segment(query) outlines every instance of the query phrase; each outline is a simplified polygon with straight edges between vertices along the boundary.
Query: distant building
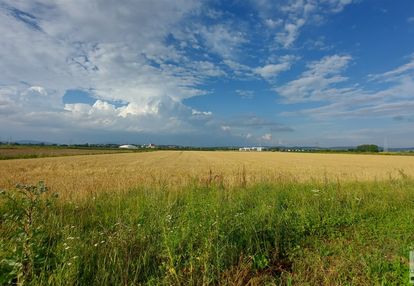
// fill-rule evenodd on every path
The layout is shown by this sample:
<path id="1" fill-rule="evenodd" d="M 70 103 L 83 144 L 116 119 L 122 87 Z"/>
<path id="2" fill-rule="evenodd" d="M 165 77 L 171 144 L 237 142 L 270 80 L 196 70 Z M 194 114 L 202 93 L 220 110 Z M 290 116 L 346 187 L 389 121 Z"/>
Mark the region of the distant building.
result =
<path id="1" fill-rule="evenodd" d="M 145 148 L 155 149 L 156 147 L 156 145 L 151 143 L 146 145 L 145 144 L 140 147 Z"/>
<path id="2" fill-rule="evenodd" d="M 122 145 L 118 147 L 121 149 L 138 149 L 138 147 L 137 146 L 126 144 L 128 145 Z"/>
<path id="3" fill-rule="evenodd" d="M 261 152 L 265 150 L 265 148 L 263 147 L 243 147 L 238 149 L 240 150 L 238 151 L 243 152 Z"/>

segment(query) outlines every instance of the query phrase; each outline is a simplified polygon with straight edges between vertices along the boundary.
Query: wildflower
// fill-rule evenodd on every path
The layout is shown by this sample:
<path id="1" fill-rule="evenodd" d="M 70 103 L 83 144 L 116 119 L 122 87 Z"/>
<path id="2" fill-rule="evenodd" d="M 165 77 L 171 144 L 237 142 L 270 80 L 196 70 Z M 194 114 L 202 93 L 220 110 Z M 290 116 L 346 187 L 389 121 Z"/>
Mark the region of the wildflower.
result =
<path id="1" fill-rule="evenodd" d="M 310 191 L 314 193 L 318 193 L 321 191 L 318 189 L 314 189 L 312 190 Z"/>
<path id="2" fill-rule="evenodd" d="M 98 243 L 94 244 L 94 247 L 97 247 L 98 245 Z"/>
<path id="3" fill-rule="evenodd" d="M 69 266 L 71 266 L 73 264 L 69 262 L 69 263 L 66 264 Z"/>
<path id="4" fill-rule="evenodd" d="M 74 256 L 73 259 L 77 259 L 78 257 L 79 256 Z"/>
<path id="5" fill-rule="evenodd" d="M 71 248 L 68 246 L 64 248 L 66 249 L 64 250 L 67 250 Z"/>
<path id="6" fill-rule="evenodd" d="M 103 239 L 100 243 L 102 244 L 106 242 L 104 241 Z"/>

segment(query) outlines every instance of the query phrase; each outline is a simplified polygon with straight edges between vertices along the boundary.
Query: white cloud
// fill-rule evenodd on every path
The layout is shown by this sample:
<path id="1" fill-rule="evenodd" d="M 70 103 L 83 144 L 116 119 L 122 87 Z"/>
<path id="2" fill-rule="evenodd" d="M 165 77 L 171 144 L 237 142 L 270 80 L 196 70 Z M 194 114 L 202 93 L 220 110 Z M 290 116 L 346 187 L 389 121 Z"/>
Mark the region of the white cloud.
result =
<path id="1" fill-rule="evenodd" d="M 230 131 L 231 129 L 231 127 L 229 126 L 224 125 L 220 127 L 222 128 L 221 129 L 224 131 Z"/>
<path id="2" fill-rule="evenodd" d="M 282 57 L 279 59 L 279 63 L 273 64 L 268 64 L 262 67 L 255 68 L 253 71 L 257 74 L 266 79 L 274 78 L 282 72 L 290 69 L 293 61 L 296 59 L 294 56 L 290 56 L 289 55 Z"/>
<path id="3" fill-rule="evenodd" d="M 387 82 L 388 86 L 380 90 L 375 90 L 365 89 L 358 86 L 352 85 L 339 88 L 332 87 L 330 83 L 324 82 L 324 88 L 310 84 L 314 88 L 303 88 L 305 95 L 310 95 L 312 100 L 325 99 L 328 103 L 316 108 L 305 109 L 298 112 L 286 112 L 281 115 L 290 115 L 297 114 L 310 116 L 317 119 L 330 120 L 338 118 L 411 118 L 414 105 L 414 70 L 412 67 L 412 59 L 407 63 L 390 71 L 377 75 L 371 75 L 371 79 Z M 299 90 L 302 83 L 300 80 L 289 83 L 287 87 L 282 87 L 282 92 L 288 92 L 284 95 L 292 95 L 293 90 Z M 305 101 L 310 99 L 302 96 L 294 97 L 296 102 Z M 341 76 L 330 71 L 333 79 L 339 78 L 337 82 L 342 82 Z M 336 66 L 336 70 L 341 71 L 346 65 L 344 61 L 343 63 Z M 330 69 L 321 68 L 326 73 Z M 312 67 L 320 66 L 318 63 Z M 336 80 L 332 80 L 334 84 Z"/>
<path id="4" fill-rule="evenodd" d="M 213 113 L 210 111 L 202 111 L 194 110 L 193 108 L 192 113 L 192 115 L 203 117 L 206 116 L 211 116 Z"/>
<path id="5" fill-rule="evenodd" d="M 412 73 L 414 70 L 414 54 L 412 55 L 411 56 L 411 60 L 407 63 L 397 68 L 382 74 L 370 75 L 369 76 L 371 80 L 377 80 L 392 81 L 403 76 L 405 76 L 406 73 L 411 71 Z"/>
<path id="6" fill-rule="evenodd" d="M 248 77 L 253 75 L 253 73 L 252 68 L 246 65 L 244 65 L 236 61 L 229 59 L 224 59 L 223 62 L 236 76 Z"/>
<path id="7" fill-rule="evenodd" d="M 322 0 L 321 3 L 327 3 L 332 12 L 336 12 L 334 13 L 340 12 L 348 5 L 356 1 L 354 0 Z"/>
<path id="8" fill-rule="evenodd" d="M 37 86 L 33 86 L 29 88 L 28 89 L 25 93 L 33 92 L 34 93 L 38 94 L 42 96 L 47 96 L 47 92 L 46 91 L 43 87 Z"/>
<path id="9" fill-rule="evenodd" d="M 284 48 L 288 48 L 292 46 L 292 45 L 299 35 L 299 31 L 301 27 L 306 23 L 305 19 L 297 19 L 297 20 L 293 22 L 289 22 L 284 25 L 284 30 L 278 33 L 277 34 L 276 38 L 277 42 L 281 44 Z"/>
<path id="10" fill-rule="evenodd" d="M 269 78 L 277 76 L 280 73 L 289 69 L 290 68 L 290 64 L 286 62 L 284 63 L 274 64 L 270 64 L 254 69 L 255 73 L 256 73 L 264 78 Z"/>
<path id="11" fill-rule="evenodd" d="M 264 22 L 267 27 L 271 29 L 274 29 L 281 26 L 283 24 L 283 20 L 281 19 L 275 19 L 267 18 L 269 19 L 265 19 Z"/>
<path id="12" fill-rule="evenodd" d="M 307 65 L 307 70 L 297 79 L 289 82 L 275 89 L 278 94 L 283 97 L 286 102 L 292 103 L 297 102 L 321 100 L 329 98 L 330 94 L 330 87 L 335 84 L 345 81 L 347 78 L 339 74 L 349 65 L 349 62 L 353 59 L 348 55 L 335 55 L 331 56 L 326 56 L 319 61 L 313 62 Z"/>
<path id="13" fill-rule="evenodd" d="M 287 49 L 292 47 L 299 36 L 300 36 L 302 28 L 306 25 L 315 24 L 320 24 L 328 15 L 341 12 L 347 5 L 352 4 L 356 0 L 283 0 L 276 3 L 271 0 L 252 1 L 257 8 L 261 16 L 264 25 L 273 29 L 278 29 L 275 39 L 280 46 Z"/>
<path id="14" fill-rule="evenodd" d="M 249 140 L 249 143 L 254 144 L 263 143 L 263 141 L 270 142 L 272 138 L 272 134 L 279 133 L 290 133 L 294 131 L 291 127 L 285 125 L 272 120 L 267 119 L 253 114 L 244 114 L 246 115 L 237 116 L 223 121 L 219 123 L 221 129 L 234 137 L 238 137 L 242 139 L 245 139 Z"/>
<path id="15" fill-rule="evenodd" d="M 185 18 L 198 13 L 200 2 L 193 0 L 181 0 L 175 1 L 151 0 L 119 2 L 114 0 L 68 1 L 41 0 L 37 1 L 6 1 L 0 9 L 0 47 L 0 75 L 0 117 L 15 111 L 13 120 L 31 124 L 28 118 L 47 113 L 50 118 L 60 117 L 54 123 L 63 126 L 78 123 L 80 127 L 106 128 L 136 130 L 176 132 L 194 129 L 211 117 L 211 113 L 203 111 L 194 112 L 182 103 L 183 99 L 207 93 L 197 87 L 207 78 L 225 76 L 220 67 L 208 60 L 193 61 L 178 47 L 166 43 L 165 39 L 169 35 L 186 28 L 183 22 Z M 215 51 L 225 53 L 226 44 L 240 41 L 238 34 L 223 27 L 207 30 L 208 42 Z M 62 104 L 62 97 L 67 89 L 89 89 L 98 100 L 92 105 L 78 104 L 66 105 Z M 110 101 L 124 102 L 125 106 L 115 107 Z M 15 17 L 21 14 L 28 19 Z"/>
<path id="16" fill-rule="evenodd" d="M 250 99 L 254 98 L 254 92 L 251 90 L 236 90 L 236 93 L 242 98 L 246 99 Z"/>
<path id="17" fill-rule="evenodd" d="M 263 137 L 262 135 L 260 139 L 264 141 L 272 141 L 272 134 L 268 133 L 264 134 Z"/>
<path id="18" fill-rule="evenodd" d="M 293 131 L 289 127 L 270 120 L 253 116 L 240 119 L 241 123 L 223 120 L 208 110 L 197 110 L 186 105 L 186 99 L 213 92 L 205 89 L 242 80 L 245 88 L 234 90 L 242 98 L 253 98 L 256 81 L 260 76 L 273 86 L 280 73 L 290 70 L 295 58 L 288 59 L 280 56 L 284 51 L 279 48 L 291 49 L 290 54 L 299 53 L 310 46 L 321 51 L 329 48 L 324 38 L 305 39 L 297 50 L 295 45 L 307 27 L 321 25 L 331 14 L 338 13 L 357 0 L 280 0 L 252 0 L 260 15 L 261 23 L 249 23 L 256 17 L 255 12 L 241 17 L 230 12 L 211 10 L 208 1 L 188 0 L 167 1 L 163 0 L 119 1 L 114 0 L 66 1 L 40 0 L 4 0 L 0 6 L 0 119 L 1 131 L 14 129 L 43 131 L 42 136 L 48 132 L 79 130 L 118 131 L 176 134 L 183 132 L 217 133 L 258 141 L 263 134 Z M 409 118 L 412 107 L 414 84 L 413 76 L 414 66 L 412 57 L 406 64 L 381 74 L 371 75 L 370 79 L 381 86 L 387 86 L 381 91 L 371 90 L 348 83 L 345 71 L 353 59 L 347 55 L 332 55 L 308 64 L 300 75 L 285 84 L 279 83 L 274 88 L 285 103 L 317 101 L 320 107 L 300 111 L 315 118 L 380 116 Z M 63 104 L 62 99 L 67 89 L 87 90 L 96 101 L 92 104 Z M 293 72 L 285 75 L 294 76 Z"/>
<path id="19" fill-rule="evenodd" d="M 225 59 L 233 59 L 239 52 L 239 48 L 242 44 L 247 42 L 245 35 L 241 32 L 236 30 L 232 30 L 230 26 L 222 24 L 219 24 L 211 26 L 204 26 L 200 27 L 197 31 L 203 38 L 207 47 L 212 51 L 220 56 Z"/>

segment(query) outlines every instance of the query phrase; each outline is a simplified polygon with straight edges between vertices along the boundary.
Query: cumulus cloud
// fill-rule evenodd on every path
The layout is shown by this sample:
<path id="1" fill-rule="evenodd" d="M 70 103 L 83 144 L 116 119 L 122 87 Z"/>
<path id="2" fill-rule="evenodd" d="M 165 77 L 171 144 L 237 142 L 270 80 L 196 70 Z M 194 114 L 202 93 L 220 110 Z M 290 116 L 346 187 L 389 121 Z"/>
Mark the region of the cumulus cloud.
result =
<path id="1" fill-rule="evenodd" d="M 22 118 L 35 113 L 62 118 L 54 123 L 61 124 L 62 128 L 75 122 L 81 127 L 108 128 L 138 131 L 147 130 L 173 132 L 198 128 L 201 120 L 208 121 L 211 114 L 207 111 L 195 111 L 182 103 L 183 99 L 207 93 L 199 87 L 207 78 L 225 76 L 224 72 L 213 62 L 206 60 L 193 60 L 182 48 L 166 43 L 167 36 L 186 28 L 182 20 L 197 14 L 201 5 L 198 1 L 189 0 L 169 1 L 126 1 L 121 3 L 112 0 L 96 1 L 52 1 L 48 0 L 30 1 L 6 1 L 0 7 L 0 31 L 1 35 L 0 64 L 0 103 L 1 117 L 8 110 L 19 114 L 12 120 L 31 122 Z M 224 48 L 229 41 L 237 41 L 230 30 L 226 34 L 224 26 L 205 32 L 212 49 L 225 53 Z M 93 105 L 78 104 L 64 105 L 61 99 L 68 89 L 88 89 L 97 100 Z M 110 101 L 118 101 L 126 103 L 121 107 L 115 107 Z"/>
<path id="2" fill-rule="evenodd" d="M 271 0 L 249 1 L 255 9 L 248 15 L 242 16 L 212 8 L 209 1 L 187 0 L 168 1 L 164 0 L 120 1 L 113 0 L 69 1 L 35 0 L 3 0 L 0 6 L 0 130 L 35 130 L 48 135 L 80 130 L 85 134 L 92 132 L 119 132 L 177 134 L 214 134 L 219 138 L 233 137 L 242 140 L 264 140 L 263 134 L 276 136 L 279 131 L 294 135 L 293 128 L 282 123 L 277 115 L 272 119 L 249 115 L 237 117 L 237 110 L 232 110 L 226 119 L 208 109 L 190 106 L 190 98 L 214 93 L 216 97 L 224 100 L 225 92 L 219 93 L 226 84 L 240 97 L 251 99 L 252 107 L 255 102 L 255 89 L 263 80 L 272 86 L 284 103 L 318 102 L 316 108 L 300 110 L 300 114 L 320 119 L 332 116 L 350 117 L 375 116 L 389 116 L 393 118 L 410 118 L 414 87 L 413 72 L 413 56 L 403 65 L 382 73 L 369 76 L 370 81 L 386 86 L 382 91 L 373 90 L 349 83 L 346 68 L 355 60 L 348 54 L 334 54 L 306 64 L 303 72 L 295 75 L 292 67 L 302 49 L 295 46 L 305 29 L 322 24 L 330 15 L 338 13 L 357 0 L 284 0 L 276 2 Z M 65 104 L 62 99 L 67 90 L 86 90 L 94 100 L 91 104 L 77 103 Z M 323 37 L 301 42 L 301 46 L 326 51 L 330 48 Z M 234 88 L 235 81 L 244 81 L 242 87 Z"/>

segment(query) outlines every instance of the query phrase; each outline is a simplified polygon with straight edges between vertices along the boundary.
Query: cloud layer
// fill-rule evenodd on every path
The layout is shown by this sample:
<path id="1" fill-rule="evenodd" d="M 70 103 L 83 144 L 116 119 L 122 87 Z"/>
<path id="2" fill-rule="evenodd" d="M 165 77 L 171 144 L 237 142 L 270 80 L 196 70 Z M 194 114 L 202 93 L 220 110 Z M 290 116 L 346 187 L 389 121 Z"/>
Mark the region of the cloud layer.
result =
<path id="1" fill-rule="evenodd" d="M 121 1 L 111 0 L 33 0 L 5 0 L 0 3 L 0 132 L 4 136 L 62 141 L 76 133 L 76 140 L 81 141 L 89 134 L 118 134 L 118 141 L 130 138 L 146 140 L 154 135 L 169 143 L 181 143 L 179 138 L 199 138 L 192 143 L 190 139 L 182 139 L 184 143 L 204 145 L 206 138 L 217 138 L 207 144 L 277 144 L 281 138 L 300 143 L 301 121 L 315 124 L 332 119 L 385 118 L 406 128 L 412 126 L 413 118 L 410 112 L 414 106 L 414 56 L 405 59 L 405 63 L 390 65 L 380 73 L 377 69 L 355 79 L 351 71 L 361 60 L 354 52 L 337 48 L 338 43 L 329 42 L 329 37 L 315 33 L 333 18 L 364 1 L 342 0 L 283 0 L 276 3 L 269 0 L 216 2 L 189 0 L 168 1 L 164 0 Z M 90 104 L 79 102 L 65 102 L 64 97 L 68 90 L 78 90 L 88 93 L 93 100 Z M 409 17 L 403 22 L 407 25 L 412 25 Z M 96 142 L 104 137 L 96 135 Z M 198 97 L 203 104 L 196 104 Z"/>

